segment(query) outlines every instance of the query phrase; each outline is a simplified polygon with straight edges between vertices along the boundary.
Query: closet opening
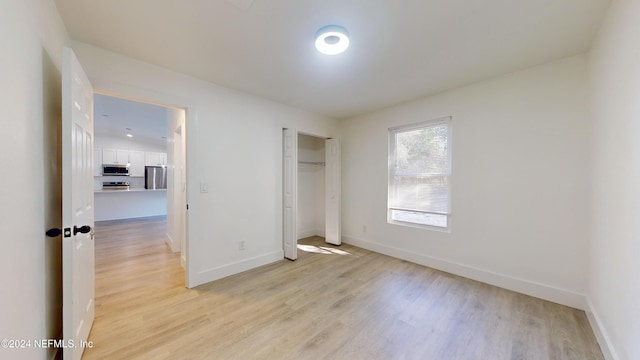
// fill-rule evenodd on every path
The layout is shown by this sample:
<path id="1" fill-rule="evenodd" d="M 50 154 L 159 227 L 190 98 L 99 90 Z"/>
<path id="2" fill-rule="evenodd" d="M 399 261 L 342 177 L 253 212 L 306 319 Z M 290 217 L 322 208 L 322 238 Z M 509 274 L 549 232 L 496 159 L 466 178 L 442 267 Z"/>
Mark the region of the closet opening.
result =
<path id="1" fill-rule="evenodd" d="M 315 236 L 325 238 L 325 170 L 326 166 L 325 159 L 325 139 L 300 133 L 298 135 L 298 164 L 297 175 L 298 179 L 297 240 L 304 238 Z"/>
<path id="2" fill-rule="evenodd" d="M 340 149 L 338 140 L 298 132 L 294 129 L 283 129 L 283 177 L 283 219 L 284 223 L 283 242 L 285 257 L 291 260 L 297 259 L 298 240 L 313 236 L 318 236 L 324 238 L 325 242 L 337 245 L 341 245 L 340 226 Z"/>

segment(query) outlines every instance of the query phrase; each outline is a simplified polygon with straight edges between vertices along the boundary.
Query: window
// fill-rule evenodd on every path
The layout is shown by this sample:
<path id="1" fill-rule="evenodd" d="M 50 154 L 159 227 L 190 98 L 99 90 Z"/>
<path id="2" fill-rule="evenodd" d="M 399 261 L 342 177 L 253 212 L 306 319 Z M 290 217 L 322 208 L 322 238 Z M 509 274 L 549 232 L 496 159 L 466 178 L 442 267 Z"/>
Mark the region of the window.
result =
<path id="1" fill-rule="evenodd" d="M 450 221 L 451 175 L 451 116 L 431 121 L 389 129 L 389 179 L 388 202 L 388 222 L 411 224 L 429 228 L 448 229 Z"/>

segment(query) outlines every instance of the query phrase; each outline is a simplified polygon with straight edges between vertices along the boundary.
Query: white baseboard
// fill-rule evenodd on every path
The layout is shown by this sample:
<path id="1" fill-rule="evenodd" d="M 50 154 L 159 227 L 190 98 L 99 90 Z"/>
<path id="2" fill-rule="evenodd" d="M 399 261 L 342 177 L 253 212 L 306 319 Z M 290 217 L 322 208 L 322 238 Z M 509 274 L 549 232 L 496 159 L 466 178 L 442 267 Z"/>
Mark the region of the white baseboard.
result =
<path id="1" fill-rule="evenodd" d="M 582 310 L 587 308 L 585 295 L 543 284 L 462 264 L 443 259 L 415 253 L 406 250 L 364 240 L 349 236 L 343 236 L 342 239 L 345 243 L 383 254 L 415 263 L 432 268 L 478 281 L 539 298 L 571 307 Z"/>
<path id="2" fill-rule="evenodd" d="M 323 229 L 310 229 L 308 230 L 304 230 L 298 231 L 298 240 L 313 236 L 316 236 L 325 237 L 325 230 Z"/>
<path id="3" fill-rule="evenodd" d="M 172 251 L 172 252 L 176 253 L 180 251 L 175 242 L 169 234 L 167 233 L 165 237 L 165 241 Z"/>
<path id="4" fill-rule="evenodd" d="M 207 269 L 196 273 L 195 276 L 190 277 L 190 284 L 187 285 L 190 288 L 236 274 L 278 261 L 283 260 L 284 256 L 283 250 L 279 250 L 233 263 L 214 268 Z"/>
<path id="5" fill-rule="evenodd" d="M 617 354 L 611 342 L 607 332 L 603 326 L 601 321 L 590 300 L 587 298 L 587 309 L 585 309 L 585 312 L 596 337 L 597 341 L 606 360 L 620 360 L 620 358 Z"/>
<path id="6" fill-rule="evenodd" d="M 299 230 L 298 233 L 297 240 L 302 239 L 313 236 L 316 236 L 316 231 L 313 229 L 307 229 L 305 230 Z"/>

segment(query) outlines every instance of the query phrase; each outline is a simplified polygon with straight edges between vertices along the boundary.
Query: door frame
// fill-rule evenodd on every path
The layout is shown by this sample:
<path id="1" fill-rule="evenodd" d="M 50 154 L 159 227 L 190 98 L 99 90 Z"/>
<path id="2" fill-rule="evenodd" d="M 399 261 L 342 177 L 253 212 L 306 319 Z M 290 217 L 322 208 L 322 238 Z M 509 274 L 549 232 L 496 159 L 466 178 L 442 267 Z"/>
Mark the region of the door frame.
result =
<path id="1" fill-rule="evenodd" d="M 185 136 L 186 128 L 185 124 L 180 124 L 177 128 L 173 130 L 174 134 L 174 178 L 173 183 L 174 195 L 174 207 L 177 203 L 179 208 L 186 209 L 186 181 L 185 174 L 186 168 L 185 145 Z M 174 221 L 180 224 L 179 241 L 180 261 L 182 268 L 186 267 L 185 246 L 186 220 L 185 222 L 186 210 L 176 215 Z M 176 155 L 180 156 L 180 163 L 181 167 L 179 173 L 176 169 Z M 176 136 L 179 135 L 180 142 L 176 141 Z M 178 145 L 179 150 L 176 150 L 176 145 Z M 176 183 L 176 179 L 180 180 Z"/>
<path id="2" fill-rule="evenodd" d="M 180 254 L 181 262 L 184 257 L 185 287 L 189 288 L 193 286 L 192 278 L 191 274 L 194 274 L 192 261 L 190 261 L 189 250 L 190 234 L 189 207 L 190 191 L 189 180 L 191 168 L 189 165 L 190 161 L 190 155 L 195 151 L 190 151 L 193 146 L 189 140 L 191 136 L 195 135 L 192 124 L 196 123 L 195 119 L 197 112 L 194 106 L 188 106 L 169 103 L 164 99 L 157 100 L 157 97 L 147 93 L 142 96 L 132 94 L 139 92 L 139 89 L 126 87 L 123 88 L 120 83 L 117 90 L 106 90 L 103 82 L 99 86 L 94 85 L 94 94 L 98 94 L 133 101 L 145 103 L 170 108 L 181 109 L 185 111 L 185 119 L 182 125 L 182 140 L 184 143 L 185 152 L 183 155 L 186 190 L 184 196 L 186 207 L 180 215 L 185 220 L 182 222 L 183 228 L 183 235 L 181 249 L 185 252 Z M 167 193 L 167 197 L 175 195 Z M 182 103 L 189 103 L 185 101 Z"/>

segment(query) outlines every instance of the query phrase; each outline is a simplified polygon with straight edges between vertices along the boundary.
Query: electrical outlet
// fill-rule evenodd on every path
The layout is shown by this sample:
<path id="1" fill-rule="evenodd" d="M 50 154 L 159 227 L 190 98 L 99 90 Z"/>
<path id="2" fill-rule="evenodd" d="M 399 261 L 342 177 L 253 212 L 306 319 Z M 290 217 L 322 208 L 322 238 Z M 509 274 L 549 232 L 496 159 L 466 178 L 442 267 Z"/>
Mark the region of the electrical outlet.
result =
<path id="1" fill-rule="evenodd" d="M 239 250 L 245 250 L 245 242 L 243 241 L 239 241 L 238 248 L 239 246 Z"/>

